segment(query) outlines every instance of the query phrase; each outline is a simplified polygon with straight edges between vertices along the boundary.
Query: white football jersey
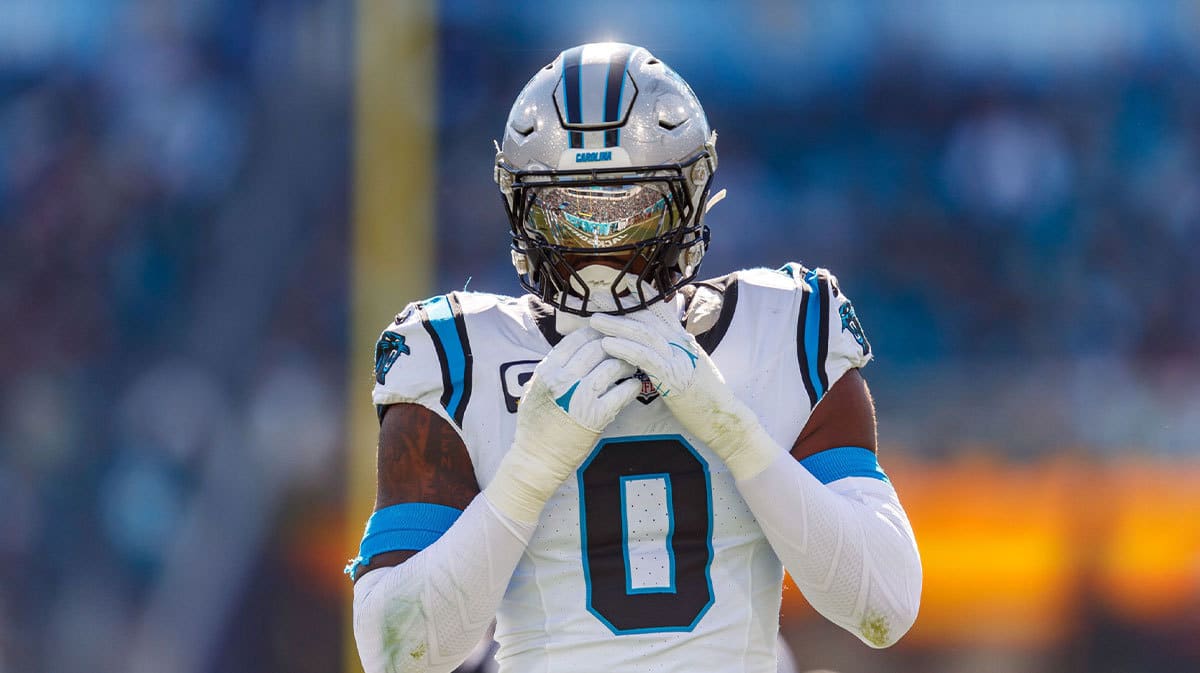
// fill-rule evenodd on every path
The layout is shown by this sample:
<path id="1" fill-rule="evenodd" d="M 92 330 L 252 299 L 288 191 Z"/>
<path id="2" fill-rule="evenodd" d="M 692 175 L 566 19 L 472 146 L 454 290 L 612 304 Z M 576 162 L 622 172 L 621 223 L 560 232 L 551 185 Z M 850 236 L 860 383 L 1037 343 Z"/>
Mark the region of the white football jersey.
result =
<path id="1" fill-rule="evenodd" d="M 535 533 L 508 586 L 496 619 L 501 671 L 774 672 L 783 569 L 720 459 L 681 427 L 648 384 L 641 395 L 617 416 L 588 458 L 547 503 Z M 820 397 L 849 369 L 865 365 L 872 354 L 852 306 L 828 271 L 789 264 L 780 270 L 752 269 L 689 285 L 677 295 L 682 320 L 713 359 L 734 393 L 755 411 L 766 430 L 782 446 L 790 449 Z M 375 405 L 418 402 L 449 420 L 461 433 L 481 488 L 488 485 L 514 436 L 517 405 L 535 366 L 561 337 L 555 311 L 531 295 L 514 298 L 490 294 L 457 292 L 408 306 L 385 331 L 376 350 Z"/>

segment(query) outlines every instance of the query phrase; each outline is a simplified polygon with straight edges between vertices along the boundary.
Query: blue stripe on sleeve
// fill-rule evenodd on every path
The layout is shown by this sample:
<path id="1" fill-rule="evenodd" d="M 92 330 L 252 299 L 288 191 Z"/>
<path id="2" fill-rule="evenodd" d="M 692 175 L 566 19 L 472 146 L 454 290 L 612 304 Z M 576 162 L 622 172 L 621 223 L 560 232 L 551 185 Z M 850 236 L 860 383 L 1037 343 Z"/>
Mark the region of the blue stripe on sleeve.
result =
<path id="1" fill-rule="evenodd" d="M 429 323 L 443 346 L 452 389 L 449 400 L 445 405 L 448 414 L 453 418 L 459 418 L 457 414 L 463 396 L 466 367 L 465 349 L 458 333 L 449 299 L 444 294 L 423 303 Z"/>
<path id="2" fill-rule="evenodd" d="M 824 485 L 845 477 L 861 477 L 872 478 L 884 481 L 890 481 L 882 469 L 874 452 L 862 447 L 838 447 L 819 452 L 801 460 L 800 463 Z"/>
<path id="3" fill-rule="evenodd" d="M 418 551 L 428 547 L 450 528 L 463 511 L 452 507 L 428 503 L 403 503 L 376 510 L 368 520 L 358 556 L 347 565 L 345 572 L 355 579 L 361 567 L 367 565 L 373 556 L 392 551 L 409 550 Z"/>
<path id="4" fill-rule="evenodd" d="M 815 271 L 810 271 L 805 278 L 812 291 L 807 308 L 808 310 L 804 325 L 805 350 L 810 371 L 810 377 L 815 393 L 816 401 L 820 400 L 826 392 L 821 383 L 822 379 L 820 375 L 819 367 L 823 367 L 824 363 L 819 361 L 818 345 L 820 326 L 820 312 L 825 303 L 821 299 L 821 291 Z"/>

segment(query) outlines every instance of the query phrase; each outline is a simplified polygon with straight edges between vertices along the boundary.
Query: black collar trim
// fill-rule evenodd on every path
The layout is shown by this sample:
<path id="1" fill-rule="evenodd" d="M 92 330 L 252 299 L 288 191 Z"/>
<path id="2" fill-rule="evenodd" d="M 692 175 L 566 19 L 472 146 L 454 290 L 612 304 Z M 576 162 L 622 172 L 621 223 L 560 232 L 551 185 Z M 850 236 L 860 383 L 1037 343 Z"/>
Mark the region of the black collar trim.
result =
<path id="1" fill-rule="evenodd" d="M 736 272 L 724 276 L 686 286 L 679 290 L 685 297 L 684 315 L 686 316 L 698 286 L 704 286 L 722 295 L 722 303 L 717 322 L 708 330 L 696 336 L 698 343 L 710 354 L 715 350 L 724 337 L 732 321 L 735 312 L 738 296 L 738 282 Z M 551 347 L 555 347 L 564 336 L 556 330 L 556 309 L 530 293 L 526 297 L 535 325 Z"/>
<path id="2" fill-rule="evenodd" d="M 525 299 L 528 303 L 530 312 L 538 329 L 551 347 L 556 346 L 563 337 L 556 329 L 556 311 L 553 307 L 531 294 L 527 294 Z"/>
<path id="3" fill-rule="evenodd" d="M 725 335 L 732 321 L 735 312 L 738 296 L 738 281 L 736 272 L 713 279 L 699 282 L 695 286 L 703 286 L 713 290 L 722 295 L 722 303 L 717 321 L 710 329 L 696 336 L 697 341 L 709 355 L 718 347 Z M 686 315 L 695 292 L 695 288 L 690 286 L 691 292 L 687 295 L 689 304 L 685 308 Z"/>

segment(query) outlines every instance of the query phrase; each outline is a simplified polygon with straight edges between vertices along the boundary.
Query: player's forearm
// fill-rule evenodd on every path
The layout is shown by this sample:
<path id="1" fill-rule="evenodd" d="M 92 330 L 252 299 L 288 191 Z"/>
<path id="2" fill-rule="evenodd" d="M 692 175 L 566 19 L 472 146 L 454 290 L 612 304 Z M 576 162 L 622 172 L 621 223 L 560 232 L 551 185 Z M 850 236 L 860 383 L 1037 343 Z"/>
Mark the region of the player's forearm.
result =
<path id="1" fill-rule="evenodd" d="M 920 561 L 910 526 L 889 482 L 878 479 L 846 480 L 826 487 L 771 437 L 748 406 L 730 393 L 703 352 L 698 355 L 697 380 L 681 394 L 664 398 L 678 420 L 722 458 L 775 551 L 811 604 L 824 616 L 874 647 L 890 646 L 912 626 L 918 608 L 921 579 Z M 856 449 L 868 455 L 874 465 L 874 455 L 865 449 Z M 860 482 L 855 489 L 845 488 L 849 482 Z"/>
<path id="2" fill-rule="evenodd" d="M 870 478 L 844 478 L 825 485 L 782 449 L 769 468 L 752 477 L 738 482 L 738 487 L 773 548 L 808 601 L 826 618 L 855 634 L 868 645 L 879 648 L 892 645 L 912 626 L 918 611 L 922 578 L 921 565 L 912 529 L 889 481 Z"/>
<path id="3" fill-rule="evenodd" d="M 358 580 L 354 589 L 354 634 L 365 673 L 399 672 L 448 673 L 461 664 L 481 638 L 494 617 L 509 580 L 533 532 L 533 526 L 512 521 L 494 509 L 481 493 L 438 540 L 398 566 L 373 569 Z"/>

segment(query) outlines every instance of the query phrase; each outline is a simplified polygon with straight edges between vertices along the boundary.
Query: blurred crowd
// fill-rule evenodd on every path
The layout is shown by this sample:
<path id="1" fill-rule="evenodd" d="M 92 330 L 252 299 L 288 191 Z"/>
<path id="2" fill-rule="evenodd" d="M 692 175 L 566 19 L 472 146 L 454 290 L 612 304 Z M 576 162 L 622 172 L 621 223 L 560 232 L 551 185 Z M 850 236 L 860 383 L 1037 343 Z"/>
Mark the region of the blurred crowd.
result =
<path id="1" fill-rule="evenodd" d="M 0 465 L 0 671 L 262 671 L 328 671 L 340 665 L 339 571 L 324 564 L 342 541 L 340 456 L 345 389 L 353 7 L 333 0 L 66 0 L 9 0 L 0 10 Z M 720 134 L 717 185 L 731 195 L 712 212 L 707 274 L 794 261 L 832 268 L 856 304 L 879 357 L 868 373 L 878 397 L 885 442 L 933 457 L 981 444 L 1023 459 L 1067 446 L 1103 454 L 1195 455 L 1200 426 L 1200 82 L 1200 14 L 1184 4 L 1097 1 L 1079 22 L 1028 3 L 999 2 L 1005 21 L 963 17 L 953 2 L 768 4 L 758 11 L 674 0 L 676 24 L 639 21 L 639 6 L 591 3 L 516 12 L 485 2 L 447 2 L 440 8 L 437 195 L 439 288 L 518 292 L 507 254 L 507 224 L 491 179 L 491 144 L 524 80 L 565 46 L 605 38 L 644 43 L 692 83 Z M 356 344 L 351 366 L 367 371 L 369 344 Z"/>
<path id="2" fill-rule="evenodd" d="M 1136 448 L 1178 455 L 1194 450 L 1200 427 L 1200 312 L 1194 310 L 1200 274 L 1200 9 L 1189 3 L 1095 2 L 997 2 L 967 10 L 952 0 L 922 0 L 912 3 L 770 3 L 753 12 L 719 4 L 668 3 L 689 29 L 664 34 L 630 6 L 577 5 L 553 23 L 567 38 L 532 56 L 526 45 L 545 45 L 549 17 L 510 14 L 481 2 L 458 3 L 442 17 L 439 245 L 456 264 L 441 265 L 440 286 L 512 292 L 507 256 L 496 253 L 506 235 L 494 186 L 486 179 L 491 139 L 501 136 L 507 106 L 530 73 L 564 44 L 588 39 L 590 26 L 620 25 L 619 39 L 647 45 L 692 84 L 719 134 L 716 188 L 730 193 L 709 215 L 713 241 L 702 274 L 717 275 L 747 266 L 780 266 L 791 260 L 837 273 L 876 348 L 876 363 L 868 371 L 892 437 L 921 451 L 950 452 L 966 439 L 1027 455 L 1081 443 L 1108 454 Z M 489 246 L 480 244 L 481 223 L 494 223 Z M 1015 438 L 1009 418 L 1032 419 Z M 948 408 L 938 398 L 960 400 Z"/>
<path id="3" fill-rule="evenodd" d="M 291 624 L 323 635 L 340 630 L 333 589 L 284 580 L 298 570 L 296 532 L 286 522 L 309 511 L 327 519 L 340 508 L 339 458 L 345 338 L 345 254 L 348 172 L 349 10 L 343 3 L 221 0 L 165 3 L 81 0 L 51 3 L 17 0 L 0 4 L 0 315 L 5 325 L 0 357 L 0 671 L 156 671 L 249 670 L 254 659 L 274 661 L 288 670 L 330 670 L 340 663 L 337 637 L 297 643 L 236 635 Z M 302 506 L 280 507 L 303 492 Z M 250 582 L 265 573 L 277 582 Z M 336 582 L 337 568 L 320 570 Z"/>

